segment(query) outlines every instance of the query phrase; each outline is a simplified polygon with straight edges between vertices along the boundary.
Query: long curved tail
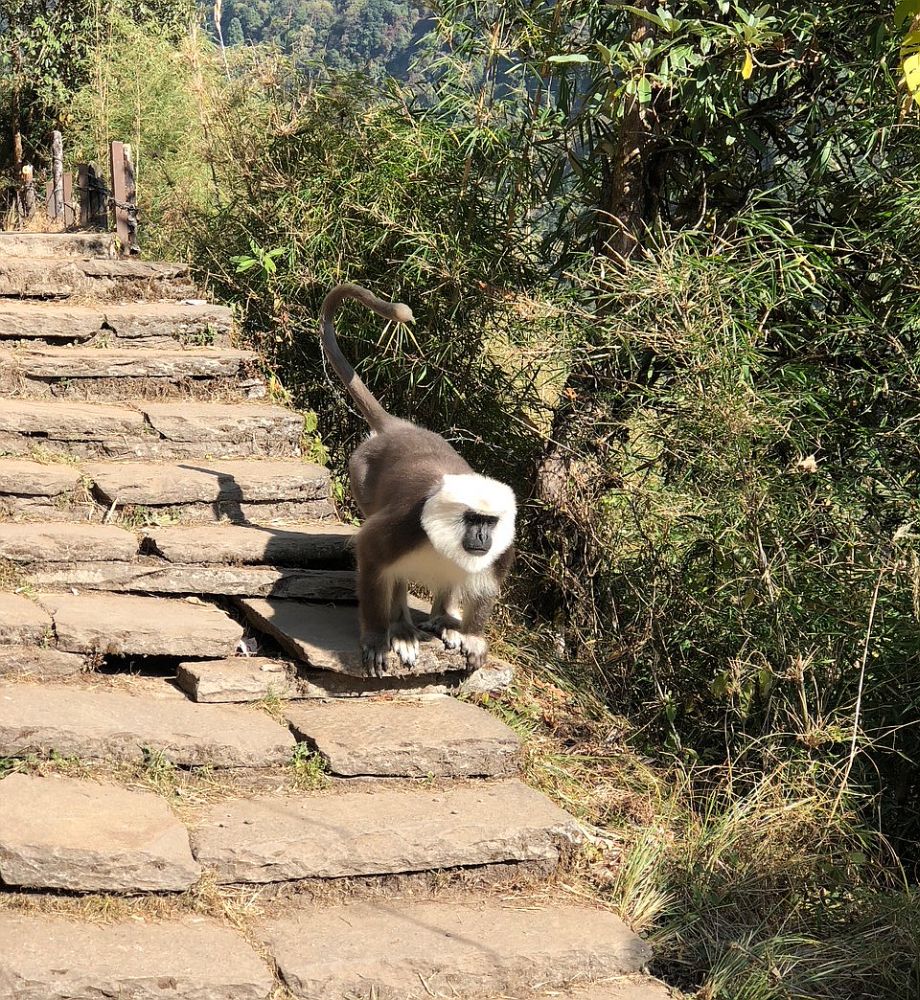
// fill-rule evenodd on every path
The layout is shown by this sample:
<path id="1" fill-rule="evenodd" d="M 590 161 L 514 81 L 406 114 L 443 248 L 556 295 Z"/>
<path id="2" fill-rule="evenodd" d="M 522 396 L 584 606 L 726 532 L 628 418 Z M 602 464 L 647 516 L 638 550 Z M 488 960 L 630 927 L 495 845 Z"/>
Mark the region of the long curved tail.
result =
<path id="1" fill-rule="evenodd" d="M 411 309 L 406 305 L 382 300 L 363 287 L 355 284 L 345 283 L 336 286 L 328 293 L 323 302 L 321 312 L 321 340 L 323 348 L 330 362 L 372 430 L 380 432 L 386 423 L 394 419 L 383 407 L 357 374 L 340 349 L 335 334 L 334 315 L 346 298 L 354 299 L 388 320 L 403 323 L 413 322 L 414 318 Z"/>

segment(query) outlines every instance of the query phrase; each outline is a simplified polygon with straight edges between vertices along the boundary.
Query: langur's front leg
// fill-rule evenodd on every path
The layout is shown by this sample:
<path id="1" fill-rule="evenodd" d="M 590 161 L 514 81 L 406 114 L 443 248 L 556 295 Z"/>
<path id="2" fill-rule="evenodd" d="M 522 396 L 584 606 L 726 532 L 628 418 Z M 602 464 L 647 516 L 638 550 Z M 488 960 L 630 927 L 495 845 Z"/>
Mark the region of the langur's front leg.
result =
<path id="1" fill-rule="evenodd" d="M 408 603 L 408 589 L 406 580 L 397 580 L 393 583 L 391 603 L 390 646 L 405 666 L 413 667 L 417 662 L 419 650 L 419 638 L 423 635 L 414 625 Z"/>
<path id="2" fill-rule="evenodd" d="M 362 560 L 359 552 L 357 589 L 359 604 L 359 615 L 363 666 L 374 676 L 381 676 L 386 673 L 390 641 L 391 610 L 393 589 L 391 581 L 383 578 L 372 570 L 366 560 Z"/>
<path id="3" fill-rule="evenodd" d="M 466 654 L 467 664 L 471 669 L 479 669 L 485 665 L 488 654 L 488 642 L 484 635 L 485 627 L 493 609 L 497 598 L 496 594 L 474 594 L 465 600 L 463 617 L 461 625 L 460 648 Z"/>
<path id="4" fill-rule="evenodd" d="M 438 636 L 447 648 L 454 649 L 460 648 L 462 638 L 460 630 L 461 626 L 461 614 L 458 601 L 453 590 L 447 589 L 436 593 L 429 618 L 420 623 L 420 628 Z"/>

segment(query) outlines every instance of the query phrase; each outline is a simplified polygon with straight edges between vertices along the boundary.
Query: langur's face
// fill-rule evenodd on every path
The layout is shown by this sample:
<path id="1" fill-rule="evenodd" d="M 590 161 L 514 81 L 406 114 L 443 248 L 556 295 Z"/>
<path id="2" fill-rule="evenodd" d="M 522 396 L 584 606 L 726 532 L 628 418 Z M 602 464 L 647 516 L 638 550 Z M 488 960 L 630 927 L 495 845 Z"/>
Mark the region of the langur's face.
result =
<path id="1" fill-rule="evenodd" d="M 476 511 L 468 510 L 463 513 L 463 536 L 461 542 L 463 548 L 468 554 L 480 556 L 488 553 L 492 546 L 492 535 L 499 518 L 495 516 L 483 514 Z"/>

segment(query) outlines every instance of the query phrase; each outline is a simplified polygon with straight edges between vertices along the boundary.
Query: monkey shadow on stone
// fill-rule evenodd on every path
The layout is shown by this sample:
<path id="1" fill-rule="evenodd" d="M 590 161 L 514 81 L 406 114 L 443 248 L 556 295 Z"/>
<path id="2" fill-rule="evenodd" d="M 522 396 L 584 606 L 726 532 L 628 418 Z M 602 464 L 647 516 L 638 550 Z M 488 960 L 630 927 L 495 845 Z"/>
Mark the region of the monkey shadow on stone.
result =
<path id="1" fill-rule="evenodd" d="M 375 677 L 363 664 L 355 597 L 337 599 L 337 603 L 291 596 L 289 579 L 280 578 L 265 596 L 258 598 L 239 598 L 235 601 L 250 623 L 259 631 L 271 637 L 303 666 L 368 679 Z M 320 520 L 305 545 L 306 532 L 291 527 L 262 525 L 249 519 L 242 507 L 246 500 L 244 487 L 229 473 L 188 464 L 181 467 L 211 475 L 218 483 L 218 496 L 212 504 L 214 523 L 244 528 L 258 535 L 259 541 L 237 555 L 241 562 L 309 572 L 349 568 L 353 562 L 346 528 L 335 522 L 325 534 Z M 421 633 L 418 661 L 411 667 L 404 665 L 394 653 L 390 653 L 384 676 L 376 680 L 398 684 L 401 678 L 412 678 L 416 685 L 422 677 L 435 684 L 447 673 L 468 675 L 465 657 L 456 650 L 448 650 L 437 636 Z M 409 609 L 417 626 L 430 616 L 430 604 L 409 595 Z"/>

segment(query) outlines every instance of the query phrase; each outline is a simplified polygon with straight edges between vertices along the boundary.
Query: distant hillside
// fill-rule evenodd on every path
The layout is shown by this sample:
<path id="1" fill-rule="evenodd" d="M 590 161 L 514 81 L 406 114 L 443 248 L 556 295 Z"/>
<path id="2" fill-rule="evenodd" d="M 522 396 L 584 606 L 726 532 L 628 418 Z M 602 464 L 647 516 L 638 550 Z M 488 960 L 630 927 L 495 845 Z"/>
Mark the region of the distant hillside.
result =
<path id="1" fill-rule="evenodd" d="M 221 25 L 225 43 L 229 46 L 247 44 L 274 43 L 293 56 L 303 68 L 324 68 L 335 71 L 359 70 L 375 75 L 386 70 L 402 77 L 407 71 L 412 49 L 419 35 L 417 28 L 424 14 L 424 7 L 415 0 L 224 0 L 221 12 Z"/>

